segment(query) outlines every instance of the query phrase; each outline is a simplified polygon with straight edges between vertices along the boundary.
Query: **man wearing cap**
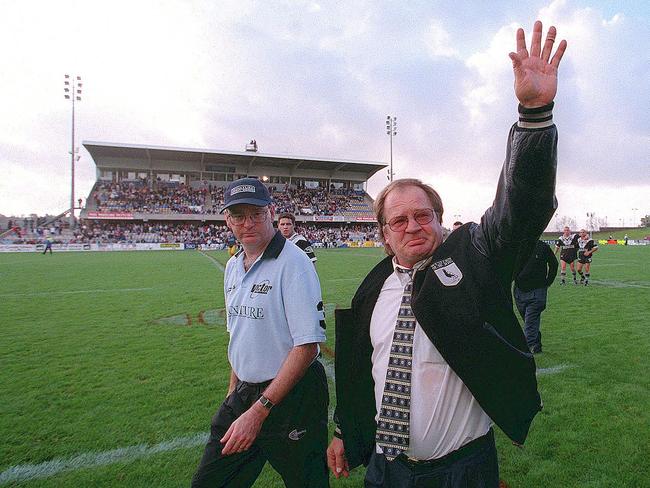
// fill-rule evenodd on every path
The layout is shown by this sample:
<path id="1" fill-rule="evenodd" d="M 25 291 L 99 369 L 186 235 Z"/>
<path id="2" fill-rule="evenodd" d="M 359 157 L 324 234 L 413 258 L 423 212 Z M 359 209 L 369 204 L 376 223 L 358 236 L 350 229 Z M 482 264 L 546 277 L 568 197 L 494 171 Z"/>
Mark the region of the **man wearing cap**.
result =
<path id="1" fill-rule="evenodd" d="M 212 419 L 210 436 L 201 461 L 192 481 L 192 487 L 252 486 L 267 460 L 279 473 L 288 487 L 314 487 L 329 486 L 326 462 L 328 390 L 324 368 L 318 360 L 318 343 L 325 341 L 323 308 L 319 281 L 314 267 L 301 249 L 291 244 L 273 227 L 275 214 L 267 188 L 258 179 L 244 178 L 230 184 L 224 194 L 226 222 L 241 244 L 241 250 L 227 262 L 225 271 L 224 288 L 228 330 L 231 335 L 228 350 L 231 373 L 228 395 Z"/>

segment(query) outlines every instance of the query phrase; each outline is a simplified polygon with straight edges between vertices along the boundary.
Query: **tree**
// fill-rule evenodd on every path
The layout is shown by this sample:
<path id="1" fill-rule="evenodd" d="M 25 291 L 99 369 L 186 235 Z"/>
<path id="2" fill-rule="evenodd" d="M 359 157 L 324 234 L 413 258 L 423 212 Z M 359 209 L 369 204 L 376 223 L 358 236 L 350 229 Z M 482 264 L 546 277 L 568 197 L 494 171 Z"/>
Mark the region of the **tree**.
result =
<path id="1" fill-rule="evenodd" d="M 650 215 L 646 215 L 646 216 L 641 218 L 641 223 L 643 227 L 650 227 Z"/>
<path id="2" fill-rule="evenodd" d="M 572 230 L 576 230 L 577 225 L 575 219 L 571 217 L 567 216 L 563 216 L 561 217 L 557 217 L 556 220 L 556 225 L 558 232 L 562 232 L 564 227 L 567 226 Z"/>

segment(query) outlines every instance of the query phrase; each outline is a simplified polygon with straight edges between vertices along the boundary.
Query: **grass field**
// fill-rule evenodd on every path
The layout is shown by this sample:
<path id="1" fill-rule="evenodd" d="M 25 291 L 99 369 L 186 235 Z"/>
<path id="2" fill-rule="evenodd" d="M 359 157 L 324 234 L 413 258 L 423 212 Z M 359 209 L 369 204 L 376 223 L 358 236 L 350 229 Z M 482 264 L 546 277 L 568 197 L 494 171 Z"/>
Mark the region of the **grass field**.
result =
<path id="1" fill-rule="evenodd" d="M 199 459 L 212 414 L 224 396 L 230 371 L 226 358 L 227 336 L 223 323 L 222 267 L 226 260 L 226 252 L 203 253 L 191 251 L 102 253 L 0 254 L 0 433 L 0 486 L 65 487 L 174 487 L 187 486 Z M 514 447 L 498 432 L 501 477 L 512 487 L 650 487 L 650 319 L 650 247 L 605 246 L 594 257 L 591 287 L 553 285 L 542 323 L 545 352 L 538 356 L 539 382 L 545 406 L 535 421 L 524 450 Z M 318 251 L 318 265 L 330 328 L 328 342 L 333 348 L 333 307 L 347 306 L 362 277 L 383 255 L 377 248 Z M 256 487 L 283 486 L 277 475 L 267 468 Z M 362 486 L 363 470 L 356 470 L 348 481 L 332 481 L 332 486 Z"/>

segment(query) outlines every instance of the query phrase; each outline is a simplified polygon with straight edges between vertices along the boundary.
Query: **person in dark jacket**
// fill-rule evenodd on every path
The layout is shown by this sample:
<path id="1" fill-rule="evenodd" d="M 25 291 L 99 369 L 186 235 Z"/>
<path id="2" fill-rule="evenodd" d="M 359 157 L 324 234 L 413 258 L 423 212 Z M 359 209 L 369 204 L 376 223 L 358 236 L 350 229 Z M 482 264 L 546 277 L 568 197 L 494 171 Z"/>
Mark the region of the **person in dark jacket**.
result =
<path id="1" fill-rule="evenodd" d="M 545 242 L 538 240 L 529 258 L 515 279 L 514 294 L 515 303 L 524 322 L 524 327 L 527 344 L 533 354 L 542 353 L 542 347 L 540 326 L 541 314 L 546 309 L 547 295 L 547 289 L 554 282 L 558 268 L 558 263 L 553 252 Z"/>
<path id="2" fill-rule="evenodd" d="M 517 31 L 517 52 L 510 54 L 515 75 L 515 93 L 520 102 L 518 122 L 510 129 L 505 161 L 494 202 L 478 223 L 467 223 L 442 240 L 443 204 L 434 189 L 418 180 L 395 180 L 376 197 L 375 211 L 388 257 L 371 270 L 355 294 L 350 309 L 336 310 L 336 434 L 328 449 L 328 464 L 335 477 L 347 476 L 351 468 L 366 464 L 366 487 L 498 487 L 498 464 L 492 426 L 496 423 L 513 442 L 522 445 L 541 403 L 536 380 L 536 365 L 512 307 L 511 284 L 523 252 L 532 248 L 557 208 L 555 194 L 557 132 L 551 116 L 557 85 L 557 69 L 567 44 L 562 41 L 551 59 L 556 30 L 551 26 L 542 48 L 542 24 L 536 21 L 529 55 L 522 28 Z"/>

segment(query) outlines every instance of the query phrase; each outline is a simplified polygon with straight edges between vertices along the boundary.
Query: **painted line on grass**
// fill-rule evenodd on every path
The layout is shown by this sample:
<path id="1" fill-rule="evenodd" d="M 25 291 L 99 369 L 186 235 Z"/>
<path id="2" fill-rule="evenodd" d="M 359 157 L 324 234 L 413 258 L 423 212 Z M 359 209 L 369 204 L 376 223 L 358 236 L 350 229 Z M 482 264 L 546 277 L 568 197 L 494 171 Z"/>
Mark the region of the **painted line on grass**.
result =
<path id="1" fill-rule="evenodd" d="M 220 271 L 225 273 L 225 267 L 217 260 L 211 256 L 205 253 L 204 251 L 200 250 L 199 252 L 204 256 L 213 262 L 213 263 Z"/>
<path id="2" fill-rule="evenodd" d="M 44 296 L 57 295 L 82 294 L 103 293 L 113 293 L 141 291 L 150 291 L 154 289 L 153 287 L 147 287 L 145 288 L 131 288 L 109 289 L 76 290 L 74 291 L 49 291 L 41 292 L 19 293 L 0 294 L 0 297 L 6 298 L 19 297 Z"/>
<path id="3" fill-rule="evenodd" d="M 633 288 L 650 289 L 650 282 L 624 282 L 612 280 L 590 280 L 590 284 L 595 284 L 603 286 L 611 287 L 616 288 Z"/>
<path id="4" fill-rule="evenodd" d="M 193 448 L 204 445 L 207 441 L 209 434 L 206 432 L 184 437 L 180 437 L 153 445 L 142 444 L 101 452 L 80 454 L 68 459 L 60 458 L 38 464 L 25 464 L 13 466 L 0 473 L 0 485 L 10 483 L 50 477 L 63 472 L 108 465 L 119 462 L 129 462 L 162 453 L 176 450 Z"/>
<path id="5" fill-rule="evenodd" d="M 556 374 L 561 372 L 573 366 L 569 364 L 562 364 L 560 365 L 554 366 L 546 368 L 538 368 L 537 371 L 537 375 L 547 375 Z"/>

